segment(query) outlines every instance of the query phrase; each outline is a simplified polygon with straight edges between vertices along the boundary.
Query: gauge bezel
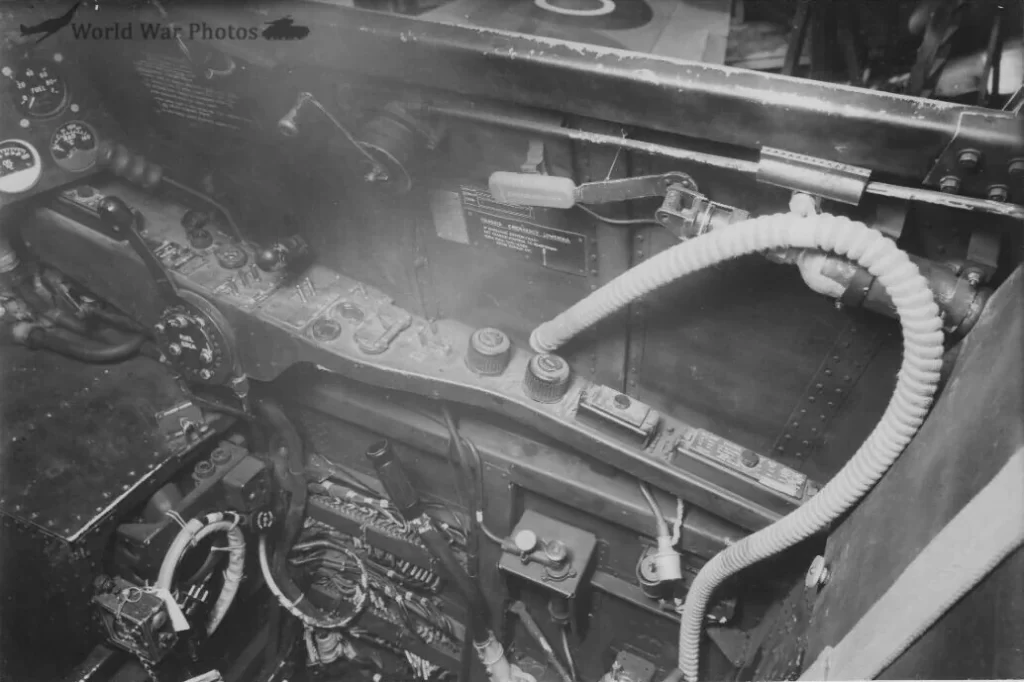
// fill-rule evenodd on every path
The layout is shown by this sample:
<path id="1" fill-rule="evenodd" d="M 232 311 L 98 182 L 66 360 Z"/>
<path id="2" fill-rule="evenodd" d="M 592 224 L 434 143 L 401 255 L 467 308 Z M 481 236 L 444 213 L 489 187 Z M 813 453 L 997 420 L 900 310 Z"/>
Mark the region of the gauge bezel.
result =
<path id="1" fill-rule="evenodd" d="M 41 178 L 43 173 L 42 162 L 42 157 L 34 145 L 27 141 L 19 138 L 9 138 L 4 140 L 0 141 L 0 147 L 13 143 L 21 144 L 28 149 L 33 158 L 33 164 L 32 168 L 22 171 L 18 171 L 12 175 L 0 177 L 0 193 L 13 195 L 23 193 L 29 191 L 38 183 Z M 18 174 L 35 173 L 25 186 L 16 186 L 14 189 L 5 187 L 5 184 Z"/>
<path id="2" fill-rule="evenodd" d="M 12 67 L 14 73 L 10 77 L 13 82 L 23 78 L 25 69 L 35 64 L 51 69 L 56 76 L 62 88 L 62 99 L 55 109 L 46 113 L 34 113 L 28 110 L 18 99 L 16 89 L 12 94 L 12 104 L 19 113 L 36 120 L 45 120 L 54 118 L 65 112 L 71 103 L 71 89 L 60 63 L 55 60 L 50 60 L 40 57 L 34 57 L 21 60 Z"/>
<path id="3" fill-rule="evenodd" d="M 56 165 L 67 172 L 80 173 L 91 169 L 96 165 L 98 158 L 100 140 L 95 128 L 86 122 L 78 119 L 74 119 L 62 123 L 56 127 L 50 137 L 48 146 L 51 157 Z M 59 159 L 54 152 L 53 147 L 54 142 L 58 134 L 66 127 L 75 124 L 79 125 L 84 128 L 93 136 L 94 144 L 94 148 L 89 155 L 89 161 L 87 165 L 79 167 L 73 164 L 68 164 L 68 159 Z"/>

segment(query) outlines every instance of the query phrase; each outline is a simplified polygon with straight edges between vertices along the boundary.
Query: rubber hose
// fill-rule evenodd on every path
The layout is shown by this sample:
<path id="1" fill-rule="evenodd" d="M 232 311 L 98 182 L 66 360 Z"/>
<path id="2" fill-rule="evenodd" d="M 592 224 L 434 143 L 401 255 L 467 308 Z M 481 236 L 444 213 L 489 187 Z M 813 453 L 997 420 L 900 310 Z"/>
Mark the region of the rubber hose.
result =
<path id="1" fill-rule="evenodd" d="M 214 633 L 226 614 L 234 600 L 241 582 L 245 556 L 245 543 L 243 533 L 237 526 L 237 515 L 234 521 L 225 520 L 228 515 L 220 512 L 207 515 L 201 519 L 193 519 L 181 529 L 171 544 L 161 565 L 157 581 L 157 588 L 172 592 L 174 583 L 174 575 L 182 558 L 189 547 L 215 532 L 226 532 L 228 537 L 229 563 L 224 572 L 224 582 L 219 596 L 210 615 L 206 628 L 207 636 Z"/>
<path id="2" fill-rule="evenodd" d="M 138 354 L 146 339 L 141 335 L 135 335 L 120 343 L 111 345 L 100 345 L 79 335 L 64 329 L 48 329 L 36 328 L 28 336 L 28 346 L 35 348 L 44 348 L 83 362 L 101 364 L 124 361 Z"/>
<path id="3" fill-rule="evenodd" d="M 880 233 L 843 217 L 824 215 L 801 217 L 785 214 L 756 218 L 686 241 L 635 267 L 546 324 L 534 330 L 530 344 L 540 352 L 550 352 L 582 330 L 655 289 L 686 274 L 748 253 L 790 247 L 817 248 L 841 254 L 865 267 L 887 289 L 897 310 L 904 334 L 904 356 L 893 397 L 877 426 L 842 470 L 809 501 L 779 521 L 747 537 L 719 553 L 703 567 L 688 592 L 680 629 L 678 666 L 688 681 L 694 682 L 698 676 L 700 635 L 707 605 L 716 587 L 736 572 L 785 549 L 822 530 L 852 506 L 877 482 L 913 437 L 926 416 L 939 380 L 942 365 L 943 335 L 939 311 L 928 284 L 908 256 Z"/>

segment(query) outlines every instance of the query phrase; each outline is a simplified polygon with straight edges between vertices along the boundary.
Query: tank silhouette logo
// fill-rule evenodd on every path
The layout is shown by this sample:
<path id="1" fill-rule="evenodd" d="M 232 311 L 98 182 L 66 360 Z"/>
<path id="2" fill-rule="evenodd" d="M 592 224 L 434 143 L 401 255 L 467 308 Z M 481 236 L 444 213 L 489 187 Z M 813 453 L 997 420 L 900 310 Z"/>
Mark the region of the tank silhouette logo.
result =
<path id="1" fill-rule="evenodd" d="M 271 22 L 267 22 L 268 28 L 264 29 L 261 35 L 266 39 L 271 40 L 293 40 L 305 38 L 309 33 L 310 29 L 308 27 L 294 24 L 294 21 L 289 15 L 280 19 Z"/>

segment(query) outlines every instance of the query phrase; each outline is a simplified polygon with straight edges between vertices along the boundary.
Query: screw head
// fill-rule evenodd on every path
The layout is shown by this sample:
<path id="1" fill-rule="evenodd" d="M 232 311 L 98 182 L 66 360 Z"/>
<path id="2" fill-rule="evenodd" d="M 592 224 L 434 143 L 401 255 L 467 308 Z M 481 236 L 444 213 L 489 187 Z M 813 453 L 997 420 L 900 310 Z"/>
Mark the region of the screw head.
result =
<path id="1" fill-rule="evenodd" d="M 982 156 L 980 151 L 973 149 L 964 149 L 959 154 L 957 160 L 961 168 L 970 171 L 976 170 L 980 164 Z"/>
<path id="2" fill-rule="evenodd" d="M 180 345 L 175 343 L 169 344 L 168 350 L 169 354 L 173 356 L 178 356 L 181 354 L 182 350 Z"/>
<path id="3" fill-rule="evenodd" d="M 939 185 L 939 191 L 946 193 L 958 193 L 960 186 L 960 180 L 958 177 L 950 175 L 951 176 L 946 176 L 941 179 Z"/>
<path id="4" fill-rule="evenodd" d="M 987 197 L 989 200 L 1001 202 L 1006 202 L 1009 197 L 1008 187 L 1004 185 L 993 185 L 988 188 Z"/>
<path id="5" fill-rule="evenodd" d="M 209 369 L 204 369 L 199 372 L 200 378 L 204 380 L 208 380 L 212 377 L 212 373 Z"/>
<path id="6" fill-rule="evenodd" d="M 815 589 L 823 587 L 828 581 L 830 573 L 823 556 L 819 555 L 813 559 L 805 577 L 805 586 L 809 589 Z"/>
<path id="7" fill-rule="evenodd" d="M 1024 158 L 1017 158 L 1010 161 L 1008 165 L 1008 174 L 1019 177 L 1024 176 Z"/>

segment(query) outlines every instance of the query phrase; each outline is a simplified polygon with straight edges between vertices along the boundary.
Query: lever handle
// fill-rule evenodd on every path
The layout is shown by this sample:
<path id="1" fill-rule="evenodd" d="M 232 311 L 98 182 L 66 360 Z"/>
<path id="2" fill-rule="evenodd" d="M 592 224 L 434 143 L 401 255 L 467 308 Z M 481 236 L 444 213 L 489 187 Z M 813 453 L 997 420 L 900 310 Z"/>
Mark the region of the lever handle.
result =
<path id="1" fill-rule="evenodd" d="M 489 188 L 492 195 L 497 201 L 508 204 L 565 209 L 573 207 L 576 202 L 577 186 L 571 178 L 538 174 L 497 171 L 489 177 Z"/>
<path id="2" fill-rule="evenodd" d="M 137 214 L 121 199 L 115 196 L 107 196 L 97 205 L 100 219 L 117 237 L 126 241 L 135 251 L 149 271 L 165 304 L 170 305 L 178 300 L 177 290 L 163 265 L 146 243 L 139 231 L 141 217 Z"/>
<path id="3" fill-rule="evenodd" d="M 115 196 L 108 196 L 101 201 L 98 208 L 101 221 L 114 233 L 120 236 L 127 237 L 128 232 L 134 228 L 136 220 L 135 215 L 123 200 Z"/>
<path id="4" fill-rule="evenodd" d="M 688 175 L 678 172 L 590 182 L 577 186 L 571 178 L 540 174 L 499 171 L 492 174 L 489 179 L 489 188 L 493 197 L 498 201 L 509 204 L 565 209 L 570 208 L 577 204 L 602 204 L 651 197 L 664 197 L 671 186 L 678 185 L 689 191 L 696 192 L 698 187 Z"/>

